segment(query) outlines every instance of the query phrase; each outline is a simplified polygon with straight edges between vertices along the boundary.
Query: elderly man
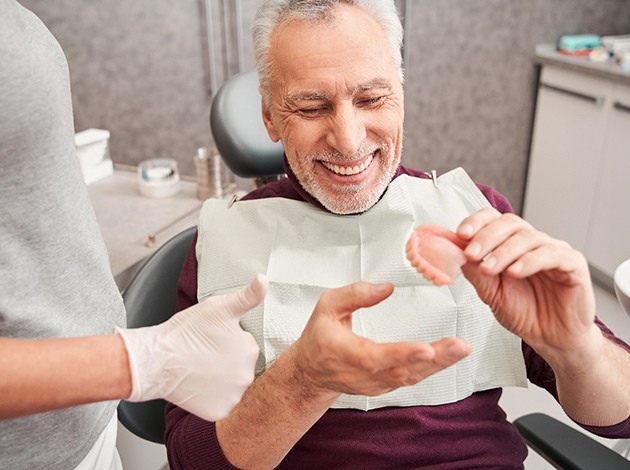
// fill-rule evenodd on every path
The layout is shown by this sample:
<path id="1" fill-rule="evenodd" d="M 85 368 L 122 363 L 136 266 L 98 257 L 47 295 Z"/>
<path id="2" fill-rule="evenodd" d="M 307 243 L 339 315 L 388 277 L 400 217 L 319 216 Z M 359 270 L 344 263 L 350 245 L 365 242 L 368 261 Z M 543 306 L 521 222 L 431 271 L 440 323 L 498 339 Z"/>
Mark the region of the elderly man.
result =
<path id="1" fill-rule="evenodd" d="M 171 468 L 316 468 L 521 468 L 527 452 L 525 444 L 498 405 L 502 386 L 522 385 L 525 378 L 553 393 L 572 420 L 605 437 L 630 436 L 630 349 L 595 318 L 592 288 L 585 259 L 568 245 L 539 232 L 513 214 L 506 199 L 488 187 L 471 185 L 459 171 L 436 179 L 401 166 L 404 109 L 400 50 L 402 29 L 392 1 L 379 0 L 267 0 L 260 9 L 253 29 L 265 123 L 271 138 L 284 144 L 287 179 L 258 189 L 230 208 L 209 200 L 203 210 L 196 249 L 190 252 L 180 280 L 180 309 L 203 297 L 236 289 L 251 269 L 266 269 L 271 287 L 264 308 L 246 315 L 241 324 L 256 337 L 262 352 L 259 375 L 229 417 L 216 423 L 206 422 L 172 405 L 167 410 L 167 444 Z M 418 222 L 450 226 L 461 243 L 466 262 L 451 288 L 429 285 L 404 259 L 404 241 Z M 249 233 L 254 237 L 234 248 L 234 240 Z"/>

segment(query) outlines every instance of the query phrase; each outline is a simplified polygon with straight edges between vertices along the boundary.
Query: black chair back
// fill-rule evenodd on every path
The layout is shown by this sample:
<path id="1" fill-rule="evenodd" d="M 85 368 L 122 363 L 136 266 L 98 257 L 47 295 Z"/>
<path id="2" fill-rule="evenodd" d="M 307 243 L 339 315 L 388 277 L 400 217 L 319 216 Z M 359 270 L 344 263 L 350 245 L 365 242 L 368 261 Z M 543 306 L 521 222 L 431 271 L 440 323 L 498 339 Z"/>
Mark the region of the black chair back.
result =
<path id="1" fill-rule="evenodd" d="M 192 227 L 175 236 L 163 244 L 142 266 L 132 279 L 122 295 L 127 314 L 129 329 L 159 324 L 169 319 L 175 312 L 177 283 L 184 261 L 196 231 L 196 227 Z M 165 428 L 164 409 L 166 402 L 162 399 L 139 403 L 120 401 L 118 408 L 118 420 L 132 433 L 151 442 L 162 444 Z"/>

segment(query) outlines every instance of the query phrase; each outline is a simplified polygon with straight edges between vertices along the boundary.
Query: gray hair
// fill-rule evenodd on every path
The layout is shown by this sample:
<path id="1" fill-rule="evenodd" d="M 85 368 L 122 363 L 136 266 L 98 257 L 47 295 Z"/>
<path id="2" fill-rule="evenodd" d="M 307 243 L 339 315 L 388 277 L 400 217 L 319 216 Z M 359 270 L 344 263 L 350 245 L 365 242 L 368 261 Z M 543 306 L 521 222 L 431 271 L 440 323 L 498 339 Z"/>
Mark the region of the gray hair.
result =
<path id="1" fill-rule="evenodd" d="M 275 29 L 279 24 L 288 19 L 294 19 L 318 22 L 323 22 L 332 20 L 335 6 L 341 3 L 358 7 L 371 14 L 387 35 L 394 60 L 397 66 L 401 82 L 403 81 L 402 56 L 401 51 L 403 36 L 402 25 L 393 0 L 264 0 L 258 11 L 252 28 L 254 50 L 262 95 L 268 104 L 270 96 L 270 82 L 273 70 L 269 57 L 269 51 L 272 35 Z"/>

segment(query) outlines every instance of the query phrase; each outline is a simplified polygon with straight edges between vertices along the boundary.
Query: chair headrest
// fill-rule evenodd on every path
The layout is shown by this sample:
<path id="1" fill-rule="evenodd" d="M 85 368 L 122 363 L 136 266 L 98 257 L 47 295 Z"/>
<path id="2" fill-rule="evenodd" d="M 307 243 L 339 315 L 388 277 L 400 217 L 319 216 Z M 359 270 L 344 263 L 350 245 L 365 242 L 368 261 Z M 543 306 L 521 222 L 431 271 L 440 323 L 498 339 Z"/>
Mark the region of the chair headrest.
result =
<path id="1" fill-rule="evenodd" d="M 272 141 L 268 135 L 262 119 L 261 96 L 258 89 L 259 83 L 256 71 L 252 70 L 234 75 L 225 81 L 215 96 L 210 110 L 210 124 L 213 137 L 218 151 L 230 170 L 240 177 L 249 178 L 256 178 L 284 173 L 283 162 L 283 148 L 281 144 Z"/>

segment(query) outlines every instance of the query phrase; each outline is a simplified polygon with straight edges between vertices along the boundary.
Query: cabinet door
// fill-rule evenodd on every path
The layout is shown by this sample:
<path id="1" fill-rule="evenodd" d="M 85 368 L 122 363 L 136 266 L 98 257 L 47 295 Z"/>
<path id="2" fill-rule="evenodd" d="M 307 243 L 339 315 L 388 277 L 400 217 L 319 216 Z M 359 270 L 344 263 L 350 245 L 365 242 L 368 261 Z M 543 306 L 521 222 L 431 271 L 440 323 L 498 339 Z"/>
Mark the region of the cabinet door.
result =
<path id="1" fill-rule="evenodd" d="M 581 251 L 585 251 L 592 202 L 594 197 L 605 131 L 607 102 L 610 98 L 612 86 L 609 82 L 557 68 L 546 66 L 541 73 L 525 197 L 523 216 L 535 227 L 555 237 L 566 241 Z"/>
<path id="2" fill-rule="evenodd" d="M 611 277 L 616 267 L 624 260 L 630 258 L 630 86 L 614 85 L 603 156 L 602 168 L 592 214 L 586 254 L 590 264 Z"/>

